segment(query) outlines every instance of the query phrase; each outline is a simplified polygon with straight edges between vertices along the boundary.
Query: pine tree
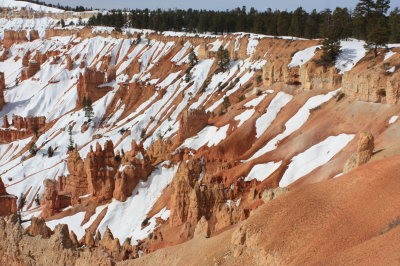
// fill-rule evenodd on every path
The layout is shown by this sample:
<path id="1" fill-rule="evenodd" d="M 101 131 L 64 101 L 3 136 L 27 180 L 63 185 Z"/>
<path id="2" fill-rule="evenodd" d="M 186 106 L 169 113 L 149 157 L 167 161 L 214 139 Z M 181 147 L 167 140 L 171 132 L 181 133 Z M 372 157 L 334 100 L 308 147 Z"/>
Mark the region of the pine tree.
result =
<path id="1" fill-rule="evenodd" d="M 48 148 L 47 154 L 50 159 L 54 154 L 54 150 L 50 145 Z"/>
<path id="2" fill-rule="evenodd" d="M 192 69 L 198 62 L 198 59 L 193 49 L 192 49 L 189 55 L 189 65 Z"/>
<path id="3" fill-rule="evenodd" d="M 61 19 L 60 24 L 61 22 L 61 27 L 64 28 L 65 27 L 65 23 L 64 19 Z"/>
<path id="4" fill-rule="evenodd" d="M 69 145 L 67 147 L 68 152 L 70 152 L 74 150 L 74 142 L 72 136 L 72 127 L 71 124 L 68 128 L 69 140 Z"/>
<path id="5" fill-rule="evenodd" d="M 322 54 L 320 59 L 318 61 L 317 59 L 317 64 L 328 67 L 335 65 L 335 63 L 337 58 L 340 54 L 340 43 L 337 39 L 333 38 L 327 38 L 322 41 L 321 46 L 322 44 L 321 49 L 323 50 L 323 54 Z"/>
<path id="6" fill-rule="evenodd" d="M 399 43 L 400 41 L 400 11 L 398 7 L 396 7 L 390 14 L 388 24 L 389 22 L 390 32 L 390 36 L 389 41 L 392 43 Z"/>
<path id="7" fill-rule="evenodd" d="M 375 4 L 373 0 L 359 0 L 359 2 L 356 6 L 355 11 L 361 15 L 362 16 L 368 16 L 372 15 L 372 14 L 374 10 Z"/>
<path id="8" fill-rule="evenodd" d="M 376 0 L 376 3 L 374 5 L 375 11 L 382 15 L 386 14 L 390 8 L 390 0 Z"/>
<path id="9" fill-rule="evenodd" d="M 378 56 L 378 49 L 382 47 L 386 47 L 387 44 L 389 40 L 390 35 L 389 28 L 386 22 L 385 18 L 381 18 L 372 28 L 369 32 L 368 37 L 367 45 L 366 45 L 368 49 L 373 50 L 375 58 L 376 57 Z"/>
<path id="10" fill-rule="evenodd" d="M 317 38 L 318 34 L 319 16 L 319 15 L 315 9 L 314 9 L 310 15 L 308 16 L 307 17 L 305 29 L 305 37 L 309 39 L 313 39 Z"/>
<path id="11" fill-rule="evenodd" d="M 230 55 L 228 51 L 221 46 L 220 47 L 217 52 L 217 63 L 220 68 L 222 71 L 226 71 L 229 67 L 230 61 Z"/>
<path id="12" fill-rule="evenodd" d="M 84 98 L 82 102 L 84 107 L 85 116 L 88 120 L 87 121 L 88 123 L 92 121 L 92 118 L 94 114 L 92 105 L 92 101 L 88 98 Z"/>
<path id="13" fill-rule="evenodd" d="M 35 143 L 32 143 L 29 149 L 29 151 L 32 155 L 36 155 L 38 151 L 38 149 Z"/>

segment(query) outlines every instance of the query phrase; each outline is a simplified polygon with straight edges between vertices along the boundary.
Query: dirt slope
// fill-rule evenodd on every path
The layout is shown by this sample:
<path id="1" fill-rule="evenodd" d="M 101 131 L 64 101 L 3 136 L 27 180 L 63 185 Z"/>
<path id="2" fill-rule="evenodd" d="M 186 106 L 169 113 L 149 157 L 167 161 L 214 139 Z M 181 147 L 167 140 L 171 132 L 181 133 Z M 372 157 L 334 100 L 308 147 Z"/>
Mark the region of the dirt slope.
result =
<path id="1" fill-rule="evenodd" d="M 125 262 L 124 265 L 153 265 L 161 263 L 171 265 L 238 265 L 242 264 L 265 265 L 399 265 L 400 226 L 382 234 L 381 232 L 400 215 L 400 180 L 396 174 L 400 169 L 400 155 L 386 159 L 370 163 L 355 170 L 342 177 L 298 188 L 262 206 L 254 212 L 247 221 L 211 239 L 197 238 L 181 245 L 160 250 L 137 260 Z"/>

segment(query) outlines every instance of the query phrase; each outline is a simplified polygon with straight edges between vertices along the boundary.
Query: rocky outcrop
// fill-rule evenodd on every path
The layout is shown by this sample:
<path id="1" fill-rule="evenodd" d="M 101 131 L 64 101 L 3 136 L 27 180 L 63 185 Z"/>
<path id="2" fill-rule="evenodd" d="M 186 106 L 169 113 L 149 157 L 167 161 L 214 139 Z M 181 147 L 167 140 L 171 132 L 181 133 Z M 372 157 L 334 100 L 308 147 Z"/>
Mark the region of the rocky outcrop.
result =
<path id="1" fill-rule="evenodd" d="M 374 58 L 370 55 L 366 55 L 368 56 L 350 71 L 346 72 L 343 76 L 343 92 L 347 95 L 356 100 L 379 103 L 396 104 L 399 102 L 400 98 L 400 84 L 399 86 L 400 76 L 397 66 L 399 62 L 399 57 L 394 56 L 387 60 L 383 60 L 383 56 L 381 56 Z"/>
<path id="2" fill-rule="evenodd" d="M 36 31 L 29 31 L 29 36 L 25 30 L 19 31 L 6 30 L 5 32 L 4 30 L 4 37 L 3 41 L 4 47 L 9 48 L 14 44 L 16 43 L 20 43 L 29 41 L 33 41 L 37 39 L 39 39 L 39 33 Z"/>
<path id="3" fill-rule="evenodd" d="M 150 175 L 153 170 L 153 166 L 149 157 L 145 151 L 142 145 L 137 145 L 135 141 L 133 141 L 130 151 L 124 154 L 121 165 L 118 172 L 115 176 L 115 188 L 113 194 L 114 198 L 120 201 L 126 201 L 127 197 L 131 195 L 133 190 L 140 181 L 146 181 L 148 176 Z"/>
<path id="4" fill-rule="evenodd" d="M 55 229 L 51 232 L 50 237 L 43 237 L 39 234 L 34 236 L 25 231 L 19 223 L 17 216 L 13 216 L 5 220 L 0 217 L 0 264 L 3 265 L 96 265 L 115 265 L 116 260 L 111 257 L 106 251 L 98 248 L 92 250 L 86 247 L 79 248 L 70 237 L 68 226 L 64 225 L 57 225 Z"/>
<path id="5" fill-rule="evenodd" d="M 115 159 L 114 149 L 112 141 L 107 141 L 104 146 L 103 150 L 99 143 L 96 146 L 96 151 L 91 150 L 88 154 L 84 161 L 84 172 L 87 179 L 88 185 L 88 193 L 99 202 L 107 200 L 112 199 L 115 183 L 114 177 L 119 167 L 119 162 Z"/>
<path id="6" fill-rule="evenodd" d="M 184 112 L 180 120 L 180 127 L 178 133 L 178 142 L 182 142 L 186 139 L 196 135 L 196 134 L 204 128 L 208 124 L 209 114 L 206 113 L 204 109 L 191 109 Z"/>
<path id="7" fill-rule="evenodd" d="M 36 60 L 29 60 L 28 67 L 24 68 L 21 75 L 21 80 L 23 81 L 28 79 L 32 77 L 38 72 L 40 71 L 41 67 L 40 62 Z"/>
<path id="8" fill-rule="evenodd" d="M 359 136 L 358 144 L 357 153 L 353 154 L 346 163 L 343 170 L 344 173 L 350 172 L 352 170 L 366 163 L 371 159 L 374 149 L 374 138 L 372 134 L 370 133 L 361 133 Z"/>
<path id="9" fill-rule="evenodd" d="M 279 187 L 275 189 L 269 189 L 264 191 L 261 196 L 264 203 L 266 203 L 282 195 L 286 194 L 289 190 L 287 188 L 283 188 Z"/>
<path id="10" fill-rule="evenodd" d="M 6 191 L 3 183 L 0 177 L 0 216 L 6 216 L 11 214 L 15 214 L 17 211 L 17 207 L 16 205 L 17 199 L 15 196 L 9 195 Z"/>
<path id="11" fill-rule="evenodd" d="M 98 87 L 106 82 L 106 73 L 104 72 L 98 71 L 92 68 L 86 68 L 83 74 L 79 74 L 79 79 L 77 87 L 78 89 L 78 100 L 77 105 L 81 105 L 84 98 L 89 99 L 93 102 L 101 98 L 110 91 L 110 87 Z"/>
<path id="12" fill-rule="evenodd" d="M 180 237 L 186 239 L 193 236 L 199 220 L 204 216 L 208 221 L 207 223 L 209 227 L 210 233 L 220 230 L 241 220 L 246 218 L 246 212 L 236 204 L 230 204 L 226 197 L 226 191 L 221 183 L 202 183 L 199 178 L 203 170 L 201 161 L 197 160 L 191 160 L 187 162 L 182 162 L 176 174 L 172 184 L 172 189 L 173 193 L 171 197 L 171 215 L 169 219 L 169 223 L 171 227 L 181 226 Z M 206 227 L 201 225 L 205 221 L 202 221 L 198 227 Z"/>
<path id="13" fill-rule="evenodd" d="M 30 236 L 40 236 L 43 238 L 50 238 L 53 233 L 51 229 L 48 227 L 47 226 L 44 219 L 42 218 L 32 217 L 30 227 L 29 225 L 26 231 Z"/>
<path id="14" fill-rule="evenodd" d="M 44 182 L 45 190 L 44 194 L 40 200 L 40 204 L 43 208 L 41 216 L 45 218 L 50 217 L 57 213 L 62 209 L 67 207 L 71 205 L 71 199 L 68 195 L 63 195 L 58 192 L 62 190 L 60 186 L 60 182 L 53 180 L 46 179 Z"/>
<path id="15" fill-rule="evenodd" d="M 66 58 L 66 62 L 67 60 L 66 65 L 66 69 L 70 71 L 73 69 L 73 63 L 72 59 L 70 55 L 67 55 Z"/>
<path id="16" fill-rule="evenodd" d="M 68 202 L 63 200 L 69 200 L 68 204 L 75 206 L 80 204 L 84 201 L 89 200 L 96 203 L 101 203 L 106 202 L 114 198 L 120 201 L 126 201 L 140 180 L 145 181 L 153 170 L 152 161 L 145 151 L 142 146 L 133 141 L 131 150 L 122 155 L 118 152 L 114 154 L 114 146 L 112 141 L 107 141 L 102 149 L 100 144 L 96 144 L 96 150 L 91 149 L 84 160 L 80 157 L 79 152 L 75 149 L 69 153 L 67 164 L 69 176 L 61 177 L 59 181 L 46 181 L 46 191 L 42 200 L 46 210 L 44 218 L 53 214 L 62 207 L 60 205 L 52 204 L 50 201 L 60 202 L 59 199 L 66 203 Z"/>
<path id="17" fill-rule="evenodd" d="M 5 74 L 2 72 L 0 72 L 0 110 L 2 109 L 5 104 L 4 93 L 5 87 L 6 89 L 5 82 Z"/>
<path id="18" fill-rule="evenodd" d="M 9 124 L 7 116 L 3 116 L 3 128 L 0 129 L 0 143 L 8 143 L 17 140 L 23 139 L 33 135 L 38 135 L 42 134 L 46 126 L 46 117 L 31 117 L 33 116 L 26 117 L 22 117 L 13 115 L 12 120 L 12 125 Z"/>

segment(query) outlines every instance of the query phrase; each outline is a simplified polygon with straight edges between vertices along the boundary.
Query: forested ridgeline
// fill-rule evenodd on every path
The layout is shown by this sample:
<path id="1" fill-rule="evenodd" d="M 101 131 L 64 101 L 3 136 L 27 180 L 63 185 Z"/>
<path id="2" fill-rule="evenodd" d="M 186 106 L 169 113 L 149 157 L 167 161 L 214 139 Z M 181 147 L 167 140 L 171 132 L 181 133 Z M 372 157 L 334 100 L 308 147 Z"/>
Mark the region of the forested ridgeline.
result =
<path id="1" fill-rule="evenodd" d="M 311 39 L 322 38 L 341 39 L 351 37 L 364 40 L 380 39 L 382 43 L 393 42 L 400 42 L 400 9 L 396 7 L 390 13 L 390 0 L 360 0 L 354 10 L 339 7 L 334 10 L 326 9 L 319 12 L 315 10 L 309 13 L 300 7 L 291 12 L 268 9 L 263 12 L 252 9 L 248 10 L 244 7 L 232 10 L 222 11 L 192 10 L 194 9 L 182 10 L 178 9 L 162 10 L 137 9 L 128 11 L 124 10 L 114 10 L 106 14 L 99 14 L 89 20 L 88 24 L 92 26 L 98 25 L 115 27 L 120 29 L 126 26 L 141 29 L 150 29 L 158 31 L 180 31 L 219 34 L 237 32 L 247 32 L 278 36 L 292 36 Z"/>

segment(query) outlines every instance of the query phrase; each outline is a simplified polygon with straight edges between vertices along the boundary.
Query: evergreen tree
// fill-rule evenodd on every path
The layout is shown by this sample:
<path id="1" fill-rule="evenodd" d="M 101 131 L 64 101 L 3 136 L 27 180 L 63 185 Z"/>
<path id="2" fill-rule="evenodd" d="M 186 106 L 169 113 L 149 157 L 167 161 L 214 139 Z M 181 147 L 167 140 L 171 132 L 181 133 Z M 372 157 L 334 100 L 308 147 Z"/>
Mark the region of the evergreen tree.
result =
<path id="1" fill-rule="evenodd" d="M 230 55 L 228 51 L 221 46 L 220 47 L 217 52 L 217 63 L 220 68 L 222 71 L 226 71 L 229 67 L 230 61 Z"/>
<path id="2" fill-rule="evenodd" d="M 65 23 L 64 19 L 61 19 L 61 20 L 60 24 L 61 22 L 61 27 L 64 28 L 65 27 Z"/>
<path id="3" fill-rule="evenodd" d="M 48 148 L 47 154 L 50 159 L 54 154 L 54 150 L 50 145 Z"/>
<path id="4" fill-rule="evenodd" d="M 33 156 L 37 154 L 38 150 L 38 149 L 35 143 L 32 143 L 29 149 L 29 151 Z"/>
<path id="5" fill-rule="evenodd" d="M 68 152 L 70 152 L 74 150 L 74 142 L 72 136 L 72 127 L 71 124 L 68 128 L 69 140 L 69 145 L 67 147 Z"/>
<path id="6" fill-rule="evenodd" d="M 375 11 L 382 15 L 386 14 L 390 8 L 390 0 L 376 0 L 376 4 L 375 2 L 374 7 Z"/>
<path id="7" fill-rule="evenodd" d="M 192 49 L 189 55 L 189 65 L 192 69 L 198 62 L 198 59 L 193 49 Z"/>
<path id="8" fill-rule="evenodd" d="M 83 108 L 85 115 L 85 116 L 88 120 L 87 121 L 88 123 L 92 121 L 92 118 L 94 114 L 92 105 L 92 101 L 88 98 L 84 98 L 82 102 L 83 104 Z"/>
<path id="9" fill-rule="evenodd" d="M 376 57 L 378 56 L 378 49 L 382 47 L 386 47 L 387 42 L 388 43 L 390 35 L 389 29 L 387 25 L 386 21 L 383 17 L 375 24 L 369 32 L 368 37 L 367 45 L 366 45 L 368 49 L 373 50 L 375 58 Z"/>
<path id="10" fill-rule="evenodd" d="M 389 22 L 390 32 L 390 36 L 389 41 L 392 43 L 399 43 L 400 41 L 400 11 L 398 7 L 396 7 L 390 14 L 388 24 Z"/>
<path id="11" fill-rule="evenodd" d="M 317 59 L 317 64 L 327 67 L 334 66 L 337 58 L 340 54 L 340 43 L 337 39 L 333 38 L 325 38 L 321 43 L 321 49 L 323 50 L 323 54 L 322 54 L 320 59 L 318 61 Z"/>
<path id="12" fill-rule="evenodd" d="M 304 30 L 306 19 L 306 12 L 300 7 L 301 8 L 297 8 L 292 15 L 291 22 L 289 30 L 289 35 L 299 37 L 303 37 Z"/>
<path id="13" fill-rule="evenodd" d="M 315 9 L 314 9 L 310 15 L 308 16 L 307 17 L 305 29 L 305 37 L 309 39 L 314 39 L 318 37 L 318 31 L 319 19 L 319 15 Z"/>

